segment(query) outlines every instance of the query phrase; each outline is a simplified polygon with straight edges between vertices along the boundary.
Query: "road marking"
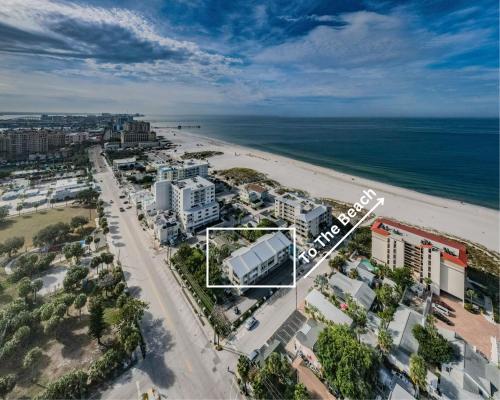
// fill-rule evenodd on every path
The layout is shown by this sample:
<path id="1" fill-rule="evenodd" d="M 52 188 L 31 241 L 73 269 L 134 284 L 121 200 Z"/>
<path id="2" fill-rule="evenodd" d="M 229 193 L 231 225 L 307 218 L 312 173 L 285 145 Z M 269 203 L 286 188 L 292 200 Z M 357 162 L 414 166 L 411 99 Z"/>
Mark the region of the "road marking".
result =
<path id="1" fill-rule="evenodd" d="M 329 250 L 304 276 L 304 278 L 307 278 L 319 265 L 321 263 L 344 241 L 369 215 L 371 215 L 374 210 L 379 206 L 384 204 L 384 198 L 378 198 L 376 203 L 358 222 L 339 240 L 332 249 Z"/>
<path id="2" fill-rule="evenodd" d="M 136 383 L 138 397 L 139 399 L 142 398 L 142 393 L 141 393 L 139 381 L 134 382 Z"/>

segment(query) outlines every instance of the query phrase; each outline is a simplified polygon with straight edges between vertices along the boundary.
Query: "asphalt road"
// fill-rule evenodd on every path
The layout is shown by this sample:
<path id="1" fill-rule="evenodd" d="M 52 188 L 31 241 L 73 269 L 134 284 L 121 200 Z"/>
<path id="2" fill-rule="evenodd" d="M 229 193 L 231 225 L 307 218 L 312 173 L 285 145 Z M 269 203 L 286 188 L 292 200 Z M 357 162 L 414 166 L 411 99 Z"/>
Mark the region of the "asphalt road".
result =
<path id="1" fill-rule="evenodd" d="M 208 326 L 202 326 L 198 318 L 194 313 L 170 271 L 164 264 L 165 251 L 155 249 L 151 238 L 140 226 L 133 208 L 119 212 L 119 207 L 123 205 L 123 200 L 119 198 L 121 191 L 111 171 L 100 155 L 100 148 L 94 148 L 89 152 L 96 171 L 95 176 L 102 191 L 102 199 L 108 204 L 105 208 L 110 229 L 108 240 L 112 251 L 122 264 L 131 293 L 149 303 L 149 308 L 142 322 L 142 329 L 147 343 L 148 353 L 145 360 L 141 361 L 111 384 L 110 388 L 101 393 L 98 397 L 108 399 L 136 399 L 139 394 L 153 387 L 157 388 L 164 398 L 179 399 L 238 399 L 239 394 L 234 381 L 234 374 L 228 371 L 228 365 L 233 369 L 236 363 L 236 355 L 229 352 L 216 352 L 210 342 L 211 333 Z"/>

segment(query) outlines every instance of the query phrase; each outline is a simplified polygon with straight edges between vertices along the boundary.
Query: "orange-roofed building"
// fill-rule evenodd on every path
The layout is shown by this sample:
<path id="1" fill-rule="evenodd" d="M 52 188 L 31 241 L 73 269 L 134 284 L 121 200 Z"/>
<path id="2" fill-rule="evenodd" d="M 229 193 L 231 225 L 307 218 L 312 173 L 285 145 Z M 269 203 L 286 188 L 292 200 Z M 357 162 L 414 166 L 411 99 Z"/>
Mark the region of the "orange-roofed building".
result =
<path id="1" fill-rule="evenodd" d="M 384 218 L 378 218 L 371 227 L 372 235 L 372 258 L 376 261 L 392 268 L 403 267 L 411 268 L 415 280 L 424 284 L 426 278 L 430 278 L 432 282 L 430 286 L 432 291 L 438 295 L 442 291 L 464 300 L 465 270 L 467 266 L 467 253 L 464 245 L 456 241 Z"/>

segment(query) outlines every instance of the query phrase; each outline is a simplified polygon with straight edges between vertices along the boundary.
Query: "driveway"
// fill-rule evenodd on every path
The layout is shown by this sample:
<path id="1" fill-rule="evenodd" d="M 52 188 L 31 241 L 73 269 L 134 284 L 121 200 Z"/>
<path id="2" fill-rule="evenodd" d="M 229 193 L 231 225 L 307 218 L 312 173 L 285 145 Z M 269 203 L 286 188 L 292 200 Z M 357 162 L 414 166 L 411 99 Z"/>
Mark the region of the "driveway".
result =
<path id="1" fill-rule="evenodd" d="M 491 351 L 491 337 L 500 338 L 500 325 L 495 323 L 489 322 L 482 314 L 474 314 L 464 309 L 461 301 L 443 293 L 441 296 L 435 296 L 450 306 L 454 309 L 454 317 L 450 316 L 448 317 L 454 324 L 454 326 L 450 326 L 441 321 L 437 320 L 436 325 L 442 328 L 456 332 L 470 344 L 474 346 L 486 356 L 490 359 Z"/>

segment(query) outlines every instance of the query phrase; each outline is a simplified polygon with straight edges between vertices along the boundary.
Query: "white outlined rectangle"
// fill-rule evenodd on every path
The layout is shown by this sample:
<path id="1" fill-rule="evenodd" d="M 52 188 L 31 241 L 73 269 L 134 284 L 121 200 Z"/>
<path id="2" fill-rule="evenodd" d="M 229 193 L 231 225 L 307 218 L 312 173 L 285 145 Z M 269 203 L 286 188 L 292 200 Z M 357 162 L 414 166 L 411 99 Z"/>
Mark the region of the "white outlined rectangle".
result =
<path id="1" fill-rule="evenodd" d="M 272 228 L 263 228 L 255 227 L 257 228 L 241 227 L 210 227 L 206 229 L 206 288 L 235 288 L 239 289 L 262 288 L 295 288 L 297 283 L 296 274 L 296 261 L 297 257 L 296 253 L 297 249 L 296 242 L 296 227 L 280 228 L 281 227 Z M 250 230 L 273 231 L 291 231 L 293 238 L 293 285 L 209 285 L 209 231 L 233 231 L 237 230 Z"/>

